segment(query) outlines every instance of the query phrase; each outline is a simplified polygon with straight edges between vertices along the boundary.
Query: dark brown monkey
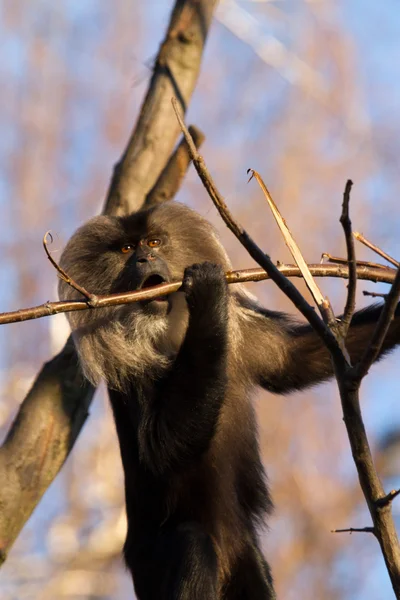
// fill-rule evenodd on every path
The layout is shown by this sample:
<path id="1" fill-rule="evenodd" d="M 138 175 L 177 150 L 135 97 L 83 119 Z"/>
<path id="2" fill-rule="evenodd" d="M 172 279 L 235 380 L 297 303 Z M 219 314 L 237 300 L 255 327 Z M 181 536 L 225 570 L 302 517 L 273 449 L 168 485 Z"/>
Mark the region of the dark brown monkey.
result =
<path id="1" fill-rule="evenodd" d="M 227 286 L 223 273 L 232 266 L 211 224 L 183 205 L 169 203 L 121 218 L 98 216 L 79 229 L 67 245 L 60 263 L 72 278 L 96 295 L 133 290 L 184 278 L 181 291 L 153 301 L 68 314 L 84 372 L 93 383 L 106 379 L 118 434 L 125 478 L 128 531 L 124 552 L 139 600 L 271 600 L 275 597 L 269 568 L 260 551 L 257 530 L 272 506 L 259 453 L 256 427 L 250 394 L 257 385 L 279 394 L 311 386 L 333 375 L 329 354 L 309 325 L 298 323 L 287 315 L 263 309 L 241 286 Z M 349 355 L 356 359 L 369 339 L 381 308 L 375 306 L 354 315 L 348 340 Z M 400 342 L 399 318 L 394 319 L 383 352 Z M 79 298 L 78 293 L 61 280 L 60 299 Z"/>

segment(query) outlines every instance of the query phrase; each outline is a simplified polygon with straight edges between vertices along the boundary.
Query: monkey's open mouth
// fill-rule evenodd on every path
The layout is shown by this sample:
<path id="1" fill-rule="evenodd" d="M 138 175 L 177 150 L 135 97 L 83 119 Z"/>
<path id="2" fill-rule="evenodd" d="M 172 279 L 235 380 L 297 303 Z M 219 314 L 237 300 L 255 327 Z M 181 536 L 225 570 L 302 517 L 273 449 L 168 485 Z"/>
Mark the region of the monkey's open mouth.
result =
<path id="1" fill-rule="evenodd" d="M 152 274 L 145 279 L 141 284 L 138 289 L 144 290 L 144 289 L 165 283 L 167 283 L 167 280 L 159 274 Z M 148 301 L 159 301 L 157 302 L 167 301 L 168 297 L 167 295 L 154 298 Z"/>

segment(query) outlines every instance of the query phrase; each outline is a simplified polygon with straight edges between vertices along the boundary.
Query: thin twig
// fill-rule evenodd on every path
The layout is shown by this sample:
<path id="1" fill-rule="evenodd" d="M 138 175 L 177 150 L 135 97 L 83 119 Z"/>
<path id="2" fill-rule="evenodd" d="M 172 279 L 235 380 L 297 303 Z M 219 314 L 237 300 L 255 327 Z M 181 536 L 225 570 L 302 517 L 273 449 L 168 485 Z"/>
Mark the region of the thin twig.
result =
<path id="1" fill-rule="evenodd" d="M 375 535 L 375 531 L 374 527 L 365 527 L 363 528 L 355 528 L 335 529 L 331 530 L 331 533 L 348 533 L 353 534 L 351 533 L 356 532 L 371 533 Z"/>
<path id="2" fill-rule="evenodd" d="M 46 317 L 60 313 L 122 305 L 155 298 L 173 293 L 181 287 L 181 281 L 163 284 L 138 291 L 98 296 L 95 305 L 90 305 L 88 301 L 72 301 L 48 302 L 34 307 L 8 312 L 0 313 L 0 325 Z M 226 279 L 228 284 L 248 282 L 256 282 L 271 279 L 265 270 L 260 268 L 254 268 L 243 270 L 231 271 L 226 274 Z M 382 283 L 393 283 L 396 274 L 395 270 L 388 267 L 385 269 L 371 269 L 364 267 L 357 267 L 357 275 L 359 279 Z M 323 265 L 310 263 L 309 268 L 314 277 L 321 277 L 348 278 L 348 270 L 347 266 L 328 264 Z M 276 268 L 287 277 L 295 277 L 302 278 L 302 274 L 299 268 L 295 265 L 279 263 Z"/>
<path id="3" fill-rule="evenodd" d="M 88 304 L 94 307 L 97 301 L 97 297 L 93 294 L 89 292 L 82 286 L 81 286 L 72 279 L 53 258 L 50 253 L 48 249 L 48 243 L 47 238 L 50 238 L 50 243 L 54 242 L 53 241 L 53 237 L 50 231 L 47 231 L 44 236 L 42 241 L 45 252 L 47 257 L 57 272 L 59 277 L 63 280 L 73 288 L 83 295 L 88 300 Z"/>
<path id="4" fill-rule="evenodd" d="M 371 292 L 364 290 L 362 292 L 364 296 L 367 296 L 375 298 L 382 298 L 386 299 L 388 294 L 386 293 Z"/>
<path id="5" fill-rule="evenodd" d="M 340 323 L 340 331 L 345 339 L 355 310 L 356 301 L 357 269 L 355 251 L 354 239 L 352 235 L 352 227 L 349 212 L 349 206 L 351 189 L 353 184 L 350 178 L 346 183 L 345 189 L 343 197 L 342 212 L 340 219 L 340 222 L 343 228 L 346 243 L 348 264 L 349 266 L 349 280 L 346 303 L 343 316 Z"/>
<path id="6" fill-rule="evenodd" d="M 398 268 L 400 265 L 400 263 L 377 246 L 373 244 L 373 243 L 366 239 L 364 235 L 358 232 L 353 232 L 354 237 L 360 242 L 372 250 L 380 256 Z"/>
<path id="7" fill-rule="evenodd" d="M 324 251 L 321 256 L 321 264 L 323 264 L 325 258 L 329 263 L 342 264 L 348 264 L 348 258 L 338 257 L 334 256 Z M 369 261 L 363 261 L 356 259 L 356 266 L 366 266 L 376 268 L 380 268 L 385 269 L 389 267 L 380 263 L 376 263 Z"/>

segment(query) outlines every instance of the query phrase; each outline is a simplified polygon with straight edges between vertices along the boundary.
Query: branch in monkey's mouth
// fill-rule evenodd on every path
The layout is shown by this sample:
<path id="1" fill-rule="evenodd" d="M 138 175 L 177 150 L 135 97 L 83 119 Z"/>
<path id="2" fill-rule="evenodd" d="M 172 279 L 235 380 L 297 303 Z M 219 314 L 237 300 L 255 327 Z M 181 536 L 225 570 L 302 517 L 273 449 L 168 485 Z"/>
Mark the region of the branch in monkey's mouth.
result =
<path id="1" fill-rule="evenodd" d="M 167 283 L 167 280 L 159 274 L 152 274 L 146 278 L 142 283 L 138 289 L 144 289 L 165 283 Z M 145 302 L 153 302 L 151 301 L 163 302 L 168 300 L 168 296 L 160 296 L 147 301 Z"/>

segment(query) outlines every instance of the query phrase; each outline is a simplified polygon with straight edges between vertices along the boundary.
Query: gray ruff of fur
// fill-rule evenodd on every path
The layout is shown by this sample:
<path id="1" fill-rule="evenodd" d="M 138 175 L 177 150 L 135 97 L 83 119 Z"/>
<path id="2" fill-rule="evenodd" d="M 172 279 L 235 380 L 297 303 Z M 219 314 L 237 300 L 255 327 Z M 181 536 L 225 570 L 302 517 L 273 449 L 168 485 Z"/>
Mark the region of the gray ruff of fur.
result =
<path id="1" fill-rule="evenodd" d="M 96 386 L 103 378 L 110 388 L 122 390 L 129 379 L 139 381 L 151 373 L 152 377 L 166 369 L 178 351 L 184 337 L 188 321 L 188 313 L 184 295 L 178 292 L 170 295 L 169 300 L 170 309 L 167 315 L 146 312 L 140 303 L 69 313 L 67 315 L 85 376 Z M 94 294 L 106 294 L 115 292 L 114 284 L 121 272 L 120 253 L 114 248 L 130 241 L 121 225 L 123 218 L 100 216 L 94 218 L 77 230 L 67 245 L 59 263 L 72 279 Z M 182 280 L 185 267 L 190 266 L 199 260 L 199 255 L 205 261 L 222 264 L 226 271 L 231 270 L 231 263 L 213 227 L 199 215 L 185 206 L 174 203 L 170 203 L 131 215 L 132 221 L 137 217 L 139 230 L 143 227 L 157 236 L 159 231 L 168 231 L 172 262 L 167 264 L 171 269 L 171 281 Z M 235 292 L 230 295 L 229 327 L 230 347 L 234 354 L 240 340 L 240 321 L 254 315 L 254 309 L 247 315 L 246 305 L 255 304 L 250 295 L 241 285 L 235 285 Z M 81 294 L 60 279 L 58 296 L 63 300 L 83 299 Z"/>

